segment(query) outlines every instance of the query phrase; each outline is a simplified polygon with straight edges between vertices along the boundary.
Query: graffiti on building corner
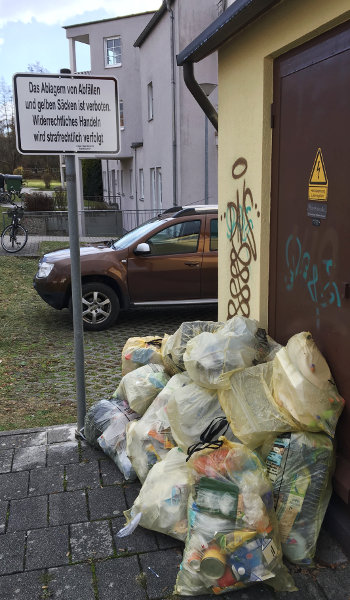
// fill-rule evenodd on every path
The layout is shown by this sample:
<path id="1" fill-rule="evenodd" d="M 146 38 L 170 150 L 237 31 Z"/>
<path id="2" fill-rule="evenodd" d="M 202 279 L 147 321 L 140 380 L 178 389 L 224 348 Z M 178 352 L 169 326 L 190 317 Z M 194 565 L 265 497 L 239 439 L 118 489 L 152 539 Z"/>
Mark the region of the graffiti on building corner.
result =
<path id="1" fill-rule="evenodd" d="M 230 256 L 230 290 L 227 311 L 227 319 L 239 314 L 250 317 L 250 300 L 251 296 L 250 283 L 250 263 L 257 260 L 257 252 L 253 229 L 253 208 L 259 218 L 260 214 L 254 201 L 251 189 L 247 186 L 245 177 L 248 169 L 248 161 L 241 156 L 234 163 L 232 167 L 232 176 L 234 183 L 234 200 L 228 203 L 225 212 L 220 218 L 226 221 L 226 233 L 231 245 Z"/>
<path id="2" fill-rule="evenodd" d="M 292 291 L 297 278 L 304 282 L 308 293 L 315 306 L 317 327 L 319 326 L 320 310 L 333 305 L 341 308 L 341 300 L 338 287 L 335 281 L 331 280 L 331 270 L 334 265 L 331 258 L 322 260 L 321 266 L 312 262 L 309 252 L 303 250 L 300 238 L 291 234 L 287 240 L 285 250 L 285 256 L 288 273 L 285 277 L 285 282 L 287 291 Z M 322 283 L 326 280 L 325 284 Z"/>

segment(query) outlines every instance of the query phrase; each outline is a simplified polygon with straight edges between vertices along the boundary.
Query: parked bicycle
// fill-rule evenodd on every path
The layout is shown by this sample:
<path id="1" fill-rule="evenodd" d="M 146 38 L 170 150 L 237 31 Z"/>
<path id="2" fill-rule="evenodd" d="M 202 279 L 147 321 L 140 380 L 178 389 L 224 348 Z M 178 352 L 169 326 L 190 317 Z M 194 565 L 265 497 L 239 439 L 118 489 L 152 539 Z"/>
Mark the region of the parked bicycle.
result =
<path id="1" fill-rule="evenodd" d="M 11 201 L 14 207 L 14 208 L 8 210 L 8 215 L 12 217 L 12 221 L 11 224 L 4 228 L 1 234 L 1 246 L 6 252 L 13 253 L 20 251 L 26 245 L 28 237 L 28 233 L 24 226 L 20 224 L 21 218 L 23 215 L 24 211 L 23 207 L 18 205 Z"/>

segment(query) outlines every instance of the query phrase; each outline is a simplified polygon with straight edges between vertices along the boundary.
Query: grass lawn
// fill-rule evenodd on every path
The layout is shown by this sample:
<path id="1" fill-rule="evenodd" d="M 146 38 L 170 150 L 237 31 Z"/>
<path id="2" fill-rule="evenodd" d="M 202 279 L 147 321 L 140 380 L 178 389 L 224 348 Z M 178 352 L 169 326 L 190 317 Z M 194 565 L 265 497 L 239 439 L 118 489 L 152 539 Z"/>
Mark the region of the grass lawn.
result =
<path id="1" fill-rule="evenodd" d="M 41 190 L 45 190 L 45 184 L 43 180 L 39 179 L 28 179 L 30 180 L 25 180 L 25 187 L 28 187 Z M 50 183 L 50 190 L 54 190 L 54 188 L 59 187 L 61 186 L 61 182 L 58 180 L 52 180 Z"/>
<path id="2" fill-rule="evenodd" d="M 14 429 L 36 427 L 75 422 L 77 417 L 76 408 L 74 341 L 72 325 L 68 311 L 57 311 L 43 302 L 33 288 L 32 282 L 37 268 L 38 259 L 24 257 L 0 256 L 1 290 L 0 315 L 0 430 L 6 431 Z M 113 330 L 102 335 L 89 332 L 84 333 L 85 355 L 86 401 L 88 405 L 103 398 L 110 397 L 115 390 L 120 379 L 120 367 L 116 365 L 120 360 L 121 348 L 111 338 Z"/>

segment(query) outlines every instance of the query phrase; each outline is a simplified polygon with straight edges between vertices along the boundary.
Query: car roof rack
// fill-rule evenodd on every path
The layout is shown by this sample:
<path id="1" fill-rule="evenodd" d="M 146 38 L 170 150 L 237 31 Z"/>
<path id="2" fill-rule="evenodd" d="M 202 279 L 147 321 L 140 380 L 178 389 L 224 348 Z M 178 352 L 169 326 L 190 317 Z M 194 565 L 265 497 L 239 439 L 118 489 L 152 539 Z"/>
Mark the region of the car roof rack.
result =
<path id="1" fill-rule="evenodd" d="M 180 207 L 178 212 L 177 213 L 172 215 L 177 217 L 189 215 L 202 214 L 211 213 L 215 213 L 219 210 L 217 205 L 191 205 L 193 206 L 188 206 Z"/>

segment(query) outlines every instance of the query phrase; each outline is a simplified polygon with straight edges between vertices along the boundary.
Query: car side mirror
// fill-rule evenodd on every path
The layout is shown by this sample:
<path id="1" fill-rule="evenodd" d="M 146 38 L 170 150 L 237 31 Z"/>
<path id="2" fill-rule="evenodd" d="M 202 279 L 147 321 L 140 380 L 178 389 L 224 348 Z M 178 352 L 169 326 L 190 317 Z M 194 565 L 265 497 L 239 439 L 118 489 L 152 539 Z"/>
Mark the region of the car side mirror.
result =
<path id="1" fill-rule="evenodd" d="M 148 243 L 141 243 L 137 245 L 137 246 L 134 250 L 134 254 L 148 254 L 152 252 Z"/>

